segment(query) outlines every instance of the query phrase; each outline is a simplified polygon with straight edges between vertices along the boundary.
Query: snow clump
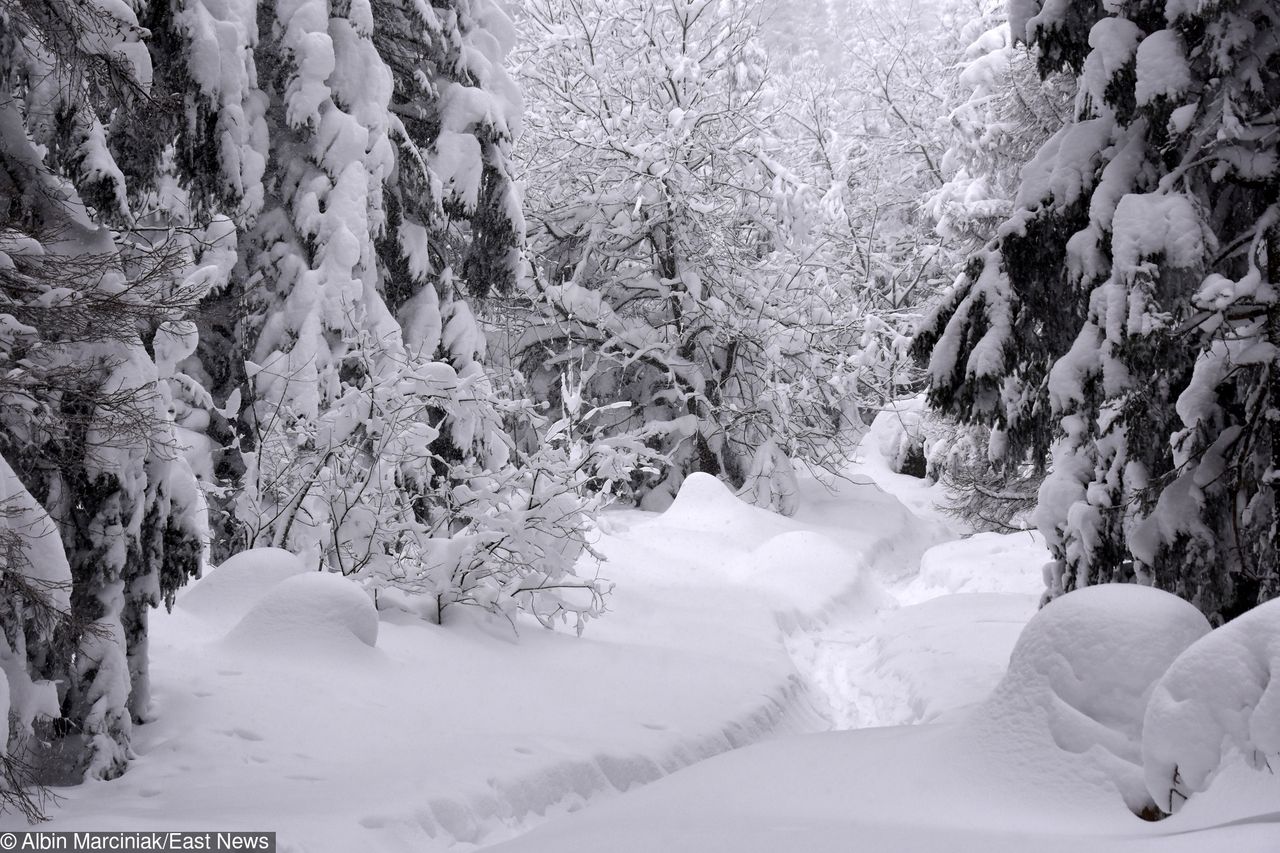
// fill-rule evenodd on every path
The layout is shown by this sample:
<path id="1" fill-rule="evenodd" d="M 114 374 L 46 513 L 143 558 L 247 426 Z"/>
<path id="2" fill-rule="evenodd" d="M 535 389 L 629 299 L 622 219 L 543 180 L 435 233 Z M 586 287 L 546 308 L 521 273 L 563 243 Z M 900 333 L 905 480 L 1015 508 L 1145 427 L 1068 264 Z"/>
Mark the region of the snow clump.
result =
<path id="1" fill-rule="evenodd" d="M 1142 740 L 1142 753 L 1147 789 L 1161 809 L 1172 814 L 1193 793 L 1205 790 L 1234 748 L 1258 770 L 1270 766 L 1266 758 L 1280 753 L 1280 602 L 1274 599 L 1253 609 L 1199 639 L 1177 658 L 1156 684 L 1146 708 Z"/>

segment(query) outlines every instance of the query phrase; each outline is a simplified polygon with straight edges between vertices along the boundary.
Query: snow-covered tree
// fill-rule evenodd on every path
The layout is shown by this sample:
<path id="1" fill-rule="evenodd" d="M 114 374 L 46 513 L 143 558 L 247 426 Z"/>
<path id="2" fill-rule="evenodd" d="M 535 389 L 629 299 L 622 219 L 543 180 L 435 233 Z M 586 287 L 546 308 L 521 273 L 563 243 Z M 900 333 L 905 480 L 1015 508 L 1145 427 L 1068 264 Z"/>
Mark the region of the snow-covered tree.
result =
<path id="1" fill-rule="evenodd" d="M 947 255 L 944 241 L 933 233 L 920 200 L 939 184 L 932 163 L 941 153 L 941 137 L 925 128 L 932 105 L 899 92 L 919 86 L 922 68 L 911 64 L 882 75 L 878 65 L 857 63 L 840 73 L 801 65 L 791 67 L 780 84 L 786 106 L 775 131 L 789 153 L 788 162 L 800 180 L 820 193 L 820 204 L 804 243 L 803 262 L 826 282 L 837 297 L 832 304 L 850 335 L 844 345 L 852 382 L 848 392 L 861 410 L 879 411 L 895 399 L 918 390 L 922 373 L 908 353 L 909 335 L 919 317 L 920 307 L 939 286 Z"/>
<path id="2" fill-rule="evenodd" d="M 1280 153 L 1274 105 L 1280 100 L 1280 10 L 1268 0 L 1211 3 L 1176 0 L 1082 5 L 1017 0 L 1009 10 L 1014 38 L 1034 44 L 1044 75 L 1067 67 L 1078 82 L 1073 120 L 1048 140 L 1023 171 L 1012 213 L 989 244 L 976 254 L 918 340 L 930 360 L 931 398 L 936 405 L 963 420 L 997 427 L 1012 458 L 1041 458 L 1052 451 L 1052 473 L 1041 488 L 1038 522 L 1059 562 L 1050 594 L 1099 581 L 1143 579 L 1187 597 L 1213 618 L 1222 619 L 1280 592 L 1276 546 L 1277 430 L 1277 334 L 1275 284 L 1280 277 L 1277 195 Z"/>
<path id="3" fill-rule="evenodd" d="M 437 615 L 452 603 L 471 603 L 504 612 L 530 608 L 541 618 L 568 611 L 580 618 L 599 612 L 601 588 L 591 579 L 573 580 L 573 566 L 584 545 L 585 510 L 575 465 L 553 453 L 513 454 L 501 404 L 482 365 L 485 343 L 467 299 L 512 290 L 524 228 L 507 158 L 520 115 L 520 96 L 502 66 L 513 39 L 510 22 L 491 0 L 374 0 L 362 3 L 190 4 L 166 24 L 185 46 L 185 69 L 193 84 L 186 128 L 176 144 L 178 166 L 191 166 L 203 138 L 204 175 L 183 185 L 240 226 L 236 262 L 203 302 L 202 346 L 182 365 L 226 403 L 206 414 L 228 446 L 210 472 L 232 481 L 215 505 L 236 545 L 275 545 L 297 551 L 314 565 L 355 577 L 375 592 L 390 587 L 433 596 Z"/>
<path id="4" fill-rule="evenodd" d="M 794 502 L 793 464 L 835 465 L 851 423 L 844 404 L 848 330 L 841 321 L 838 295 L 803 254 L 822 197 L 787 168 L 769 124 L 779 115 L 764 53 L 757 40 L 759 4 L 708 0 L 655 5 L 637 0 L 532 0 L 524 5 L 525 44 L 518 72 L 528 100 L 527 128 L 516 150 L 523 162 L 534 264 L 533 290 L 542 313 L 520 340 L 518 362 L 538 399 L 560 412 L 566 385 L 581 390 L 606 434 L 629 433 L 665 457 L 661 463 L 636 475 L 632 486 L 645 507 L 663 507 L 692 470 L 717 474 L 758 501 L 785 510 Z"/>
<path id="5" fill-rule="evenodd" d="M 127 6 L 86 2 L 13 3 L 0 10 L 0 196 L 0 288 L 4 295 L 0 444 L 21 485 L 6 486 L 6 492 L 36 524 L 25 531 L 10 526 L 5 584 L 17 593 L 5 622 L 10 696 L 29 695 L 16 717 L 18 736 L 30 731 L 33 716 L 60 710 L 61 755 L 73 765 L 62 771 L 109 778 L 124 767 L 132 723 L 146 715 L 149 700 L 146 639 L 148 610 L 166 600 L 199 568 L 202 539 L 199 495 L 179 447 L 169 407 L 171 388 L 156 363 L 157 339 L 184 328 L 185 315 L 201 292 L 200 276 L 189 276 L 194 254 L 187 238 L 148 226 L 143 189 L 158 183 L 159 160 L 116 161 L 112 130 L 164 108 L 149 97 L 152 66 L 141 41 L 144 32 Z M 57 682 L 57 701 L 29 704 L 30 682 Z M 61 561 L 40 531 L 46 510 L 61 537 Z M 22 579 L 56 580 L 43 602 Z M 23 755 L 38 767 L 44 754 Z"/>
<path id="6" fill-rule="evenodd" d="M 994 236 L 1000 224 L 1012 213 L 1021 169 L 1070 116 L 1075 77 L 1055 72 L 1042 79 L 1036 67 L 1036 52 L 1014 44 L 1003 0 L 988 0 L 968 9 L 962 7 L 951 10 L 959 36 L 954 53 L 954 84 L 947 100 L 946 151 L 939 160 L 944 183 L 930 192 L 924 204 L 938 234 L 944 236 L 951 280 L 963 273 L 966 258 Z M 977 529 L 1002 530 L 1027 525 L 1044 473 L 1044 459 L 1019 457 L 1003 452 L 1003 432 L 981 423 L 962 424 L 934 415 L 926 415 L 929 436 L 922 435 L 930 476 L 944 480 L 948 488 L 947 510 Z"/>

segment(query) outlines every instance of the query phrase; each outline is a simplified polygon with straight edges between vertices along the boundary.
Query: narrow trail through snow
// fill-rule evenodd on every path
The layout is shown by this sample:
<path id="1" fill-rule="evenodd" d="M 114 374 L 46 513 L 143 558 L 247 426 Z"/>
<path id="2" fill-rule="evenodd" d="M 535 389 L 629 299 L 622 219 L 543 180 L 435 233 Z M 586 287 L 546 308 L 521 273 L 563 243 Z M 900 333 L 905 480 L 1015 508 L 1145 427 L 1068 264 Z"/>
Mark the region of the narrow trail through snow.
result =
<path id="1" fill-rule="evenodd" d="M 916 518 L 913 541 L 898 543 L 893 558 L 875 560 L 867 567 L 880 588 L 879 599 L 854 601 L 816 629 L 788 636 L 787 648 L 798 671 L 810 687 L 832 729 L 841 730 L 931 722 L 985 698 L 999 681 L 1018 635 L 1035 610 L 1042 584 L 1040 568 L 1049 557 L 1038 534 L 964 536 L 936 505 L 938 490 L 917 479 L 892 473 L 875 453 L 867 453 L 854 480 L 892 496 Z M 831 527 L 843 502 L 810 500 L 799 519 Z"/>

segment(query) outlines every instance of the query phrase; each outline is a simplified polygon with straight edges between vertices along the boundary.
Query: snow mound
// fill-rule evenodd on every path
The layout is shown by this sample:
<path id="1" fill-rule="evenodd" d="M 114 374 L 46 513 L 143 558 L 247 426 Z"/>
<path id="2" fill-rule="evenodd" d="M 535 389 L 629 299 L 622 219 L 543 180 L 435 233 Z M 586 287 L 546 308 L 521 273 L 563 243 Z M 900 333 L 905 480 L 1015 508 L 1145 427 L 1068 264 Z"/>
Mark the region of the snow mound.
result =
<path id="1" fill-rule="evenodd" d="M 356 583 L 340 575 L 326 572 L 309 572 L 291 577 L 275 585 L 250 609 L 227 636 L 234 643 L 252 647 L 255 651 L 275 648 L 314 647 L 324 645 L 350 645 L 353 639 L 369 647 L 376 645 L 378 634 L 378 616 L 372 600 Z"/>
<path id="2" fill-rule="evenodd" d="M 1266 755 L 1280 755 L 1280 600 L 1273 600 L 1253 609 L 1196 641 L 1174 661 L 1153 689 L 1146 711 L 1141 743 L 1148 791 L 1162 809 L 1172 814 L 1194 793 L 1205 790 L 1227 759 L 1229 749 L 1234 747 L 1257 769 L 1267 766 Z"/>
<path id="3" fill-rule="evenodd" d="M 749 571 L 780 576 L 785 580 L 800 579 L 807 575 L 846 574 L 850 582 L 857 578 L 858 570 L 856 562 L 849 552 L 827 536 L 813 531 L 792 531 L 770 538 L 752 551 L 746 565 Z"/>
<path id="4" fill-rule="evenodd" d="M 176 603 L 177 607 L 225 630 L 233 626 L 272 588 L 293 576 L 308 572 L 307 568 L 297 556 L 286 550 L 275 548 L 258 548 L 245 551 L 230 557 L 180 594 Z"/>
<path id="5" fill-rule="evenodd" d="M 833 605 L 833 595 L 842 601 L 856 589 L 871 594 L 860 583 L 862 561 L 828 536 L 812 531 L 792 531 L 772 537 L 751 551 L 744 560 L 734 564 L 729 579 L 741 583 L 748 583 L 756 589 L 771 594 L 775 603 L 775 614 L 784 632 L 816 628 L 823 620 L 824 613 Z"/>
<path id="6" fill-rule="evenodd" d="M 751 549 L 782 533 L 792 529 L 785 518 L 772 512 L 751 505 L 735 495 L 724 483 L 710 475 L 699 472 L 692 474 L 686 479 L 671 506 L 654 522 L 654 526 L 711 533 L 728 539 L 739 548 Z"/>
<path id="7" fill-rule="evenodd" d="M 1131 810 L 1138 814 L 1150 807 L 1141 764 L 1143 718 L 1153 687 L 1180 654 L 1209 631 L 1208 621 L 1192 605 L 1168 593 L 1134 584 L 1109 584 L 1078 590 L 1050 602 L 1029 621 L 1012 652 L 1007 673 L 984 708 L 991 742 L 1001 749 L 1021 751 L 1024 760 L 1047 767 L 1072 767 L 1085 786 L 1115 787 Z M 1045 752 L 1065 751 L 1074 760 L 1061 755 L 1044 761 Z"/>

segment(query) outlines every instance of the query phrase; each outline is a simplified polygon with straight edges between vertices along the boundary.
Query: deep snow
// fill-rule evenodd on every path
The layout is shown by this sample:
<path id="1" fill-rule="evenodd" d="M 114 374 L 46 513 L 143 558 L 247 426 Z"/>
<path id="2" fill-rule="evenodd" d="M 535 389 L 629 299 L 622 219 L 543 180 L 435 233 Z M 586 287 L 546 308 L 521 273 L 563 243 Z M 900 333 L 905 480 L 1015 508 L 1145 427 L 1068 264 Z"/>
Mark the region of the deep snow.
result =
<path id="1" fill-rule="evenodd" d="M 180 595 L 174 613 L 155 617 L 152 638 L 155 721 L 137 728 L 137 760 L 122 779 L 68 789 L 49 829 L 256 828 L 278 830 L 282 850 L 418 850 L 494 842 L 587 802 L 652 780 L 709 756 L 777 734 L 821 730 L 827 702 L 796 671 L 784 641 L 885 598 L 875 577 L 914 563 L 938 535 L 863 477 L 833 496 L 810 482 L 805 512 L 792 520 L 745 505 L 710 477 L 692 477 L 667 513 L 611 512 L 601 519 L 599 549 L 610 558 L 599 570 L 617 585 L 608 614 L 580 637 L 520 623 L 518 639 L 509 624 L 455 609 L 441 628 L 401 610 L 383 610 L 373 646 L 366 611 L 325 579 L 300 574 L 297 562 L 282 552 L 241 554 Z"/>
<path id="2" fill-rule="evenodd" d="M 459 610 L 441 628 L 398 608 L 375 612 L 334 578 L 311 575 L 283 552 L 254 552 L 229 561 L 182 594 L 172 615 L 156 614 L 152 643 L 155 720 L 135 730 L 137 759 L 122 779 L 67 789 L 50 829 L 261 829 L 278 831 L 281 851 L 473 849 L 509 841 L 501 850 L 795 850 L 1234 850 L 1280 850 L 1280 784 L 1233 764 L 1173 819 L 1154 825 L 1137 820 L 1096 769 L 1090 746 L 1075 752 L 1046 721 L 1071 692 L 1030 658 L 1006 675 L 1009 656 L 1036 610 L 1046 552 L 1035 535 L 957 537 L 921 482 L 889 473 L 880 454 L 870 450 L 833 492 L 806 481 L 799 513 L 791 520 L 746 505 L 709 477 L 693 476 L 666 513 L 609 512 L 600 521 L 601 573 L 617 584 L 611 609 L 582 636 L 493 621 Z M 1107 755 L 1134 757 L 1132 730 Z"/>

